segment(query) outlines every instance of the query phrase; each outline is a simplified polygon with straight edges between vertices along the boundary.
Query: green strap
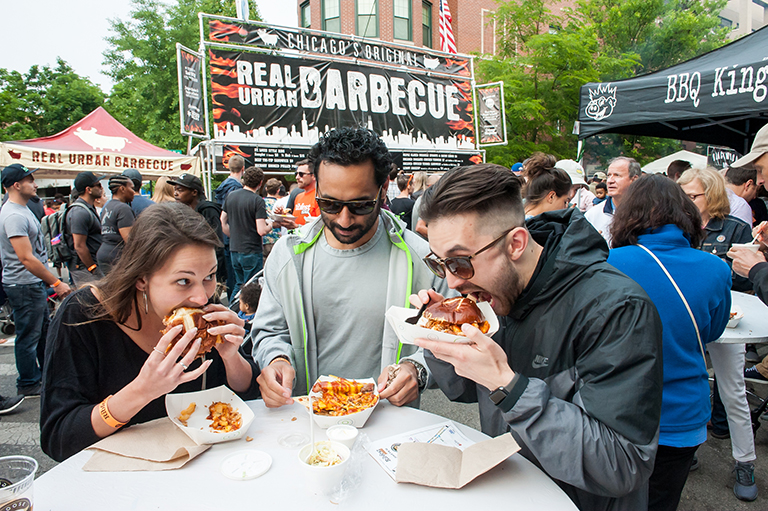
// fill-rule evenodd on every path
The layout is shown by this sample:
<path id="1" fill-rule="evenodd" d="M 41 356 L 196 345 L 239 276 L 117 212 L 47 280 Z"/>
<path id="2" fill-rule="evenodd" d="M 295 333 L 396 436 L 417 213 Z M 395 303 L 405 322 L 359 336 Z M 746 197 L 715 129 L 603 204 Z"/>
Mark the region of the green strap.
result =
<path id="1" fill-rule="evenodd" d="M 398 242 L 393 242 L 394 245 L 405 252 L 407 260 L 407 287 L 404 305 L 407 309 L 410 305 L 409 298 L 412 293 L 413 275 L 413 259 L 409 249 L 402 236 L 402 230 L 396 231 L 396 233 L 400 241 Z M 399 363 L 403 346 L 402 342 L 399 342 L 396 357 L 396 363 Z M 391 215 L 396 216 L 392 213 L 387 213 Z"/>

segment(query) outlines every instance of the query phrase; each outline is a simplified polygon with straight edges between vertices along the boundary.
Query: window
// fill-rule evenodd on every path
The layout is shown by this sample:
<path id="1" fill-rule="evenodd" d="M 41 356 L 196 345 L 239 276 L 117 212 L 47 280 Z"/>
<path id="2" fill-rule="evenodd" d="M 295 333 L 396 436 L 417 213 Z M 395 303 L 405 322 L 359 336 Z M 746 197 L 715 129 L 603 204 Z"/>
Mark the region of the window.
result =
<path id="1" fill-rule="evenodd" d="M 377 0 L 357 0 L 356 5 L 356 34 L 363 37 L 378 37 L 378 4 Z"/>
<path id="2" fill-rule="evenodd" d="M 323 0 L 322 5 L 323 30 L 339 33 L 341 32 L 340 7 L 339 4 L 341 0 Z"/>
<path id="3" fill-rule="evenodd" d="M 424 47 L 433 48 L 432 23 L 432 4 L 426 1 L 422 3 L 422 43 Z"/>
<path id="4" fill-rule="evenodd" d="M 411 0 L 394 0 L 393 6 L 394 14 L 394 39 L 405 40 L 409 41 L 412 39 L 411 32 Z"/>
<path id="5" fill-rule="evenodd" d="M 311 2 L 307 1 L 302 4 L 300 8 L 301 16 L 300 26 L 303 28 L 311 28 L 311 14 L 310 3 Z"/>
<path id="6" fill-rule="evenodd" d="M 724 17 L 720 16 L 720 25 L 721 27 L 732 28 L 733 26 L 733 21 Z"/>

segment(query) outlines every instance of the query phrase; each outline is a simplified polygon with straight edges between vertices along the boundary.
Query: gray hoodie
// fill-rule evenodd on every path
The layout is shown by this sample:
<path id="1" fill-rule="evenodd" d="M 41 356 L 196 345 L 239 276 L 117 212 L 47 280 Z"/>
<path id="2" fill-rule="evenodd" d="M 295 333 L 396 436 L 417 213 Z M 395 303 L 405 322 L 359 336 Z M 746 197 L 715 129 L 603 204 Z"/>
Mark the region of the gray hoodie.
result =
<path id="1" fill-rule="evenodd" d="M 266 367 L 276 356 L 288 356 L 297 374 L 293 395 L 306 395 L 308 387 L 321 375 L 317 366 L 317 344 L 311 301 L 313 281 L 311 277 L 311 258 L 325 227 L 321 218 L 303 227 L 299 234 L 290 234 L 281 238 L 275 245 L 265 266 L 265 281 L 258 309 L 252 323 L 253 357 L 260 367 Z M 428 244 L 417 235 L 405 229 L 404 224 L 387 211 L 381 211 L 379 219 L 386 229 L 391 245 L 387 302 L 381 305 L 382 316 L 390 306 L 406 307 L 411 294 L 432 287 L 445 296 L 456 295 L 449 290 L 445 281 L 436 277 L 421 260 L 429 251 Z M 382 337 L 381 369 L 406 357 L 426 367 L 421 349 L 415 346 L 400 344 L 393 329 L 386 322 Z M 345 317 L 343 311 L 339 311 L 340 321 Z M 366 299 L 363 292 L 360 299 Z"/>

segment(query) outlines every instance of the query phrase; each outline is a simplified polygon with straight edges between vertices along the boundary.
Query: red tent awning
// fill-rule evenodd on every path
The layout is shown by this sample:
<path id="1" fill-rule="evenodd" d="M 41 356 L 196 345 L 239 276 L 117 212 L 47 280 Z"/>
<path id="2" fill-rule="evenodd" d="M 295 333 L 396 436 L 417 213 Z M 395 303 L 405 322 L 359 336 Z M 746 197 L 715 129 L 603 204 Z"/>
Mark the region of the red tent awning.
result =
<path id="1" fill-rule="evenodd" d="M 3 142 L 0 157 L 0 165 L 5 166 L 15 163 L 21 163 L 29 167 L 55 171 L 80 172 L 86 170 L 105 173 L 119 173 L 128 168 L 135 168 L 147 176 L 178 175 L 186 172 L 199 175 L 199 158 L 182 155 L 153 145 L 136 136 L 108 113 L 103 107 L 99 107 L 88 115 L 64 131 L 47 137 L 26 140 Z"/>

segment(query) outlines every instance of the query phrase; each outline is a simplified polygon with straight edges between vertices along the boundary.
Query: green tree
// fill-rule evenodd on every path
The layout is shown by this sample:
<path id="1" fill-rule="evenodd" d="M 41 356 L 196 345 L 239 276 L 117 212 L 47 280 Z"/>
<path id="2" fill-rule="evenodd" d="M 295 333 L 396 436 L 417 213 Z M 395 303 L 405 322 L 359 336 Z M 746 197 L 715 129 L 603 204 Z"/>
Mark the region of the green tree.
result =
<path id="1" fill-rule="evenodd" d="M 519 161 L 538 150 L 569 158 L 576 157 L 577 137 L 570 133 L 578 114 L 580 86 L 592 81 L 612 81 L 662 69 L 716 48 L 726 42 L 727 30 L 719 27 L 719 14 L 726 0 L 579 0 L 573 10 L 564 10 L 562 16 L 553 16 L 542 0 L 500 2 L 495 17 L 501 49 L 499 55 L 479 61 L 477 74 L 480 81 L 504 80 L 509 145 L 488 148 L 488 160 L 506 165 Z M 603 162 L 619 154 L 633 155 L 643 162 L 680 146 L 679 141 L 610 135 L 589 139 L 587 146 L 592 156 Z"/>
<path id="2" fill-rule="evenodd" d="M 52 135 L 67 128 L 104 103 L 105 96 L 98 87 L 85 78 L 80 76 L 63 60 L 57 58 L 57 66 L 53 68 L 35 65 L 25 74 L 0 68 L 0 140 L 18 140 Z"/>
<path id="3" fill-rule="evenodd" d="M 115 84 L 108 100 L 107 107 L 111 114 L 138 136 L 158 146 L 170 149 L 186 149 L 186 143 L 179 131 L 179 104 L 175 46 L 177 42 L 196 50 L 199 43 L 199 29 L 198 12 L 231 16 L 235 16 L 235 3 L 229 0 L 180 0 L 170 3 L 159 0 L 132 0 L 133 7 L 129 20 L 111 20 L 113 35 L 107 38 L 111 46 L 104 54 L 104 63 L 108 68 L 106 74 L 112 78 Z M 260 19 L 255 1 L 251 0 L 251 18 Z"/>

